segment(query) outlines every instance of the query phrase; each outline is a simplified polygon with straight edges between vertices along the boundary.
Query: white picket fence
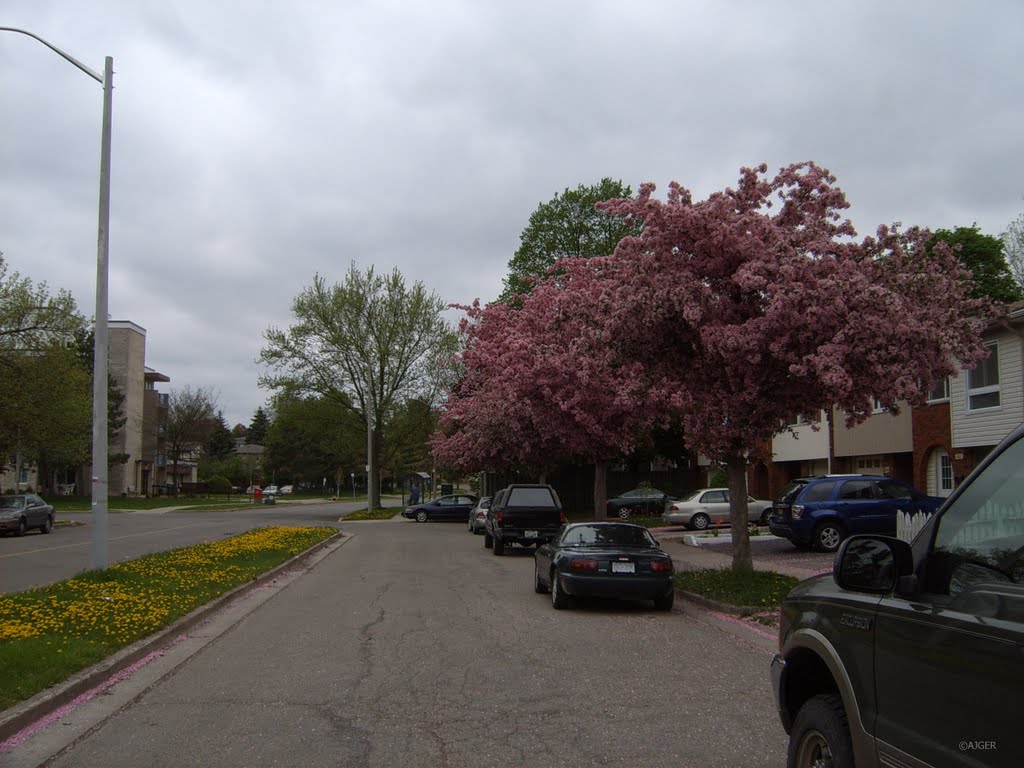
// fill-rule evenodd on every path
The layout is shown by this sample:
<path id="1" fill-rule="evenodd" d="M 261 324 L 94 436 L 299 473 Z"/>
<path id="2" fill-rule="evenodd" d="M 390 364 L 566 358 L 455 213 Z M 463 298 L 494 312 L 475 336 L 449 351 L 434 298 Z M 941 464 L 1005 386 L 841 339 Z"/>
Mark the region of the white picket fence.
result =
<path id="1" fill-rule="evenodd" d="M 898 538 L 909 543 L 915 538 L 918 533 L 933 515 L 926 513 L 909 513 L 901 511 L 897 513 L 897 527 L 896 534 Z"/>

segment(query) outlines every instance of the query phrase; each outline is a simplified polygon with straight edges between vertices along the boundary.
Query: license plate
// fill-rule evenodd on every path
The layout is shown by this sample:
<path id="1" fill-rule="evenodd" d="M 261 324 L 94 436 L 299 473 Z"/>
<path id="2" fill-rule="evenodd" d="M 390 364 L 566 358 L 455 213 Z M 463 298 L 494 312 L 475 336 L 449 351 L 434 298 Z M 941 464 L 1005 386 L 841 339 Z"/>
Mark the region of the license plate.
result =
<path id="1" fill-rule="evenodd" d="M 612 573 L 635 573 L 635 564 L 631 562 L 612 562 Z"/>
<path id="2" fill-rule="evenodd" d="M 526 530 L 524 534 L 526 538 L 537 538 L 538 536 L 538 532 L 534 530 L 535 531 Z"/>

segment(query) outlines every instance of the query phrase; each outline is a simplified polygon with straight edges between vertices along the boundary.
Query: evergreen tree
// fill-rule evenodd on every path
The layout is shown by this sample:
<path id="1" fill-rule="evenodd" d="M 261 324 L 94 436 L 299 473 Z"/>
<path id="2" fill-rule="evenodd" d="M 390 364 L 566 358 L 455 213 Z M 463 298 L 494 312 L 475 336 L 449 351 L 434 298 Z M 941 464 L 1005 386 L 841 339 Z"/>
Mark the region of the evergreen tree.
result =
<path id="1" fill-rule="evenodd" d="M 267 414 L 263 408 L 259 407 L 254 414 L 247 431 L 245 440 L 246 444 L 264 445 L 268 428 L 270 424 L 270 420 Z"/>

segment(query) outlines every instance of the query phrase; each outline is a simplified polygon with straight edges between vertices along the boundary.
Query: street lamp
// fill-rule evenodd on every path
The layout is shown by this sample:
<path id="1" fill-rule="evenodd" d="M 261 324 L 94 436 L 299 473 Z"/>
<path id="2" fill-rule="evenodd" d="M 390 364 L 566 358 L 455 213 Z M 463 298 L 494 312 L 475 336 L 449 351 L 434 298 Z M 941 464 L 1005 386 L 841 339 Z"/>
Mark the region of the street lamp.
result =
<path id="1" fill-rule="evenodd" d="M 92 568 L 103 569 L 107 567 L 108 519 L 107 412 L 108 362 L 108 257 L 109 233 L 110 165 L 113 61 L 112 57 L 106 57 L 104 71 L 102 76 L 41 37 L 22 29 L 0 26 L 0 31 L 23 34 L 39 42 L 103 85 L 103 109 L 101 143 L 96 284 L 94 343 L 92 463 L 92 514 L 93 524 L 92 547 Z"/>

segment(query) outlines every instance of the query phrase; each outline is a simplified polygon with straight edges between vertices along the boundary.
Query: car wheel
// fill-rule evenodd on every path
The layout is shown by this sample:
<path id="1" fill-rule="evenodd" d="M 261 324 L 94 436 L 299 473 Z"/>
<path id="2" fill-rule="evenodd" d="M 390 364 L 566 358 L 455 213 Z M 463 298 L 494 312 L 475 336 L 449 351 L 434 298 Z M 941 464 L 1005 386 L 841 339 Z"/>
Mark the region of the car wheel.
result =
<path id="1" fill-rule="evenodd" d="M 19 522 L 19 526 L 16 532 L 15 536 L 24 536 L 27 530 L 27 524 L 25 518 L 21 518 Z"/>
<path id="2" fill-rule="evenodd" d="M 503 540 L 497 537 L 493 538 L 493 554 L 497 556 L 503 555 L 505 550 L 505 546 Z"/>
<path id="3" fill-rule="evenodd" d="M 654 598 L 654 608 L 659 611 L 671 611 L 674 603 L 674 590 L 665 595 Z"/>
<path id="4" fill-rule="evenodd" d="M 818 766 L 830 766 L 834 768 L 850 768 L 854 765 L 852 747 L 847 718 L 841 699 L 838 694 L 821 694 L 811 698 L 799 710 L 791 733 L 788 752 L 787 768 L 814 768 Z"/>
<path id="5" fill-rule="evenodd" d="M 44 522 L 39 528 L 42 534 L 47 534 L 51 532 L 52 528 L 52 518 L 48 516 L 47 517 Z"/>
<path id="6" fill-rule="evenodd" d="M 833 522 L 826 522 L 818 525 L 815 530 L 814 537 L 814 543 L 817 548 L 826 552 L 833 552 L 837 550 L 841 542 L 845 536 L 845 532 L 840 524 Z"/>
<path id="7" fill-rule="evenodd" d="M 633 512 L 632 508 L 628 507 L 623 507 L 619 509 L 617 514 L 619 518 L 624 520 L 629 519 Z"/>
<path id="8" fill-rule="evenodd" d="M 758 521 L 758 525 L 763 526 L 768 526 L 768 519 L 771 513 L 771 509 L 767 509 L 762 511 L 761 515 Z"/>
<path id="9" fill-rule="evenodd" d="M 415 518 L 417 522 L 426 522 L 428 519 L 428 513 L 424 510 L 419 510 L 416 514 Z"/>
<path id="10" fill-rule="evenodd" d="M 698 530 L 705 530 L 709 527 L 710 519 L 705 513 L 697 513 L 691 519 L 691 528 Z"/>
<path id="11" fill-rule="evenodd" d="M 540 573 L 540 569 L 535 566 L 535 582 L 534 586 L 535 592 L 539 594 L 543 594 L 548 592 L 548 588 L 544 584 L 541 578 Z"/>
<path id="12" fill-rule="evenodd" d="M 493 538 L 490 533 L 489 534 L 485 529 L 484 534 L 484 547 L 487 549 L 491 549 L 493 546 Z"/>
<path id="13" fill-rule="evenodd" d="M 551 596 L 551 600 L 553 608 L 559 610 L 566 608 L 569 601 L 568 596 L 564 593 L 560 587 L 557 572 L 552 570 L 551 579 L 551 586 L 550 590 Z"/>

